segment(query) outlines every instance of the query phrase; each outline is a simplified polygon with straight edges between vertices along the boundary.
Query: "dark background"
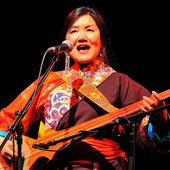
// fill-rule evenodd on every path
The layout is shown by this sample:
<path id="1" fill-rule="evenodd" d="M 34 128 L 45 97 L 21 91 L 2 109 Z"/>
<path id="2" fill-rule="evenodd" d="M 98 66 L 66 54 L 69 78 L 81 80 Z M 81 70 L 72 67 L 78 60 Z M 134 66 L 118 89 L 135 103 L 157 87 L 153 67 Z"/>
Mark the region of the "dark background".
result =
<path id="1" fill-rule="evenodd" d="M 0 34 L 0 76 L 1 80 L 0 97 L 0 108 L 4 107 L 10 102 L 33 81 L 37 78 L 42 58 L 47 48 L 60 44 L 59 37 L 64 18 L 72 9 L 81 5 L 88 5 L 96 8 L 101 12 L 108 27 L 109 32 L 113 48 L 115 52 L 118 65 L 118 70 L 127 74 L 150 90 L 154 90 L 160 92 L 167 90 L 170 86 L 169 58 L 170 54 L 170 29 L 169 25 L 170 17 L 170 8 L 169 3 L 162 2 L 150 4 L 134 3 L 116 3 L 111 0 L 76 0 L 64 0 L 60 1 L 56 0 L 56 1 L 41 2 L 37 3 L 29 1 L 19 2 L 13 2 L 5 1 L 0 6 L 1 27 Z M 44 65 L 47 65 L 46 60 Z M 58 68 L 60 64 L 58 63 Z"/>

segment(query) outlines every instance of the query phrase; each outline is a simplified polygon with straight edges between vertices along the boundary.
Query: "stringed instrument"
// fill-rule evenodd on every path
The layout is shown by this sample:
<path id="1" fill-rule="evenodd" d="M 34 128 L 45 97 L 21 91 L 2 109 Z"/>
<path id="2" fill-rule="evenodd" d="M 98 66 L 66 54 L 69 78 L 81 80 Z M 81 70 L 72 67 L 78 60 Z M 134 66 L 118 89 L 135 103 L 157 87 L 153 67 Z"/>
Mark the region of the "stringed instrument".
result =
<path id="1" fill-rule="evenodd" d="M 25 154 L 23 155 L 25 159 L 23 167 L 23 170 L 33 170 L 35 162 L 40 158 L 45 158 L 49 160 L 51 160 L 53 157 L 56 151 L 60 149 L 62 147 L 68 144 L 69 141 L 73 138 L 82 134 L 82 132 L 94 130 L 94 129 L 99 128 L 108 124 L 112 123 L 116 118 L 123 117 L 127 118 L 136 113 L 140 111 L 140 110 L 139 106 L 142 104 L 142 100 L 137 102 L 120 109 L 118 109 L 114 111 L 101 116 L 82 123 L 77 125 L 60 131 L 48 130 L 41 138 L 37 139 L 33 139 L 26 136 L 23 136 L 27 143 L 27 146 L 24 146 Z M 0 154 L 0 170 L 13 170 L 13 167 L 8 166 Z M 55 141 L 55 145 L 51 145 L 47 150 L 45 150 L 34 148 L 35 145 L 44 144 L 50 143 L 51 141 Z M 170 89 L 169 89 L 165 91 L 160 93 L 160 94 L 163 99 L 164 100 L 170 97 Z M 42 164 L 42 161 L 41 163 L 38 164 Z"/>

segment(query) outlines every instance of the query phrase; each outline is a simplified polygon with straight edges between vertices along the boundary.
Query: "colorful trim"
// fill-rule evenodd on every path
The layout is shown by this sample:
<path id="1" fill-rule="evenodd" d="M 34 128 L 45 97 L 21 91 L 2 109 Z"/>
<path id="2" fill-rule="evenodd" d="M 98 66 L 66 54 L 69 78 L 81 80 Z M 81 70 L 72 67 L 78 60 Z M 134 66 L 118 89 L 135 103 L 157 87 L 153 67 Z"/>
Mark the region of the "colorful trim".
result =
<path id="1" fill-rule="evenodd" d="M 4 131 L 0 131 L 0 137 L 5 137 L 7 133 Z"/>

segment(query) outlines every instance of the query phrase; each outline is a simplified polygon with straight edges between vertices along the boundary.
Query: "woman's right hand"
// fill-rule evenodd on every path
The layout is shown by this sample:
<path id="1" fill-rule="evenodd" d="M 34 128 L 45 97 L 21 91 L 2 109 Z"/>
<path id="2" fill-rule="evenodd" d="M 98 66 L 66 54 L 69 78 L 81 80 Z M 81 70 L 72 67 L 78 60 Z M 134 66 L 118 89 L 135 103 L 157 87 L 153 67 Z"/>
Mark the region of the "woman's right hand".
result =
<path id="1" fill-rule="evenodd" d="M 5 160 L 12 161 L 13 157 L 13 156 L 17 156 L 17 155 L 16 151 L 14 154 L 13 149 L 13 141 L 11 140 L 7 140 L 7 141 L 3 147 L 1 151 L 1 155 Z M 0 137 L 0 143 L 1 145 L 4 140 L 4 137 Z"/>

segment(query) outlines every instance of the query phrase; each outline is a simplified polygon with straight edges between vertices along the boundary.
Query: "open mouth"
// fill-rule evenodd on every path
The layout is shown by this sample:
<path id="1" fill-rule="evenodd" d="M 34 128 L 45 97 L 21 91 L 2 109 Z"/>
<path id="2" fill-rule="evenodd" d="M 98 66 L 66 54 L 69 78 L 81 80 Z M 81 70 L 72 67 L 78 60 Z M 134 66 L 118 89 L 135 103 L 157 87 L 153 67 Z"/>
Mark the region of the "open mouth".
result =
<path id="1" fill-rule="evenodd" d="M 79 51 L 83 50 L 87 50 L 90 49 L 90 46 L 86 45 L 81 45 L 77 47 L 78 52 Z"/>

